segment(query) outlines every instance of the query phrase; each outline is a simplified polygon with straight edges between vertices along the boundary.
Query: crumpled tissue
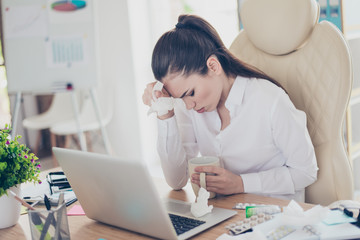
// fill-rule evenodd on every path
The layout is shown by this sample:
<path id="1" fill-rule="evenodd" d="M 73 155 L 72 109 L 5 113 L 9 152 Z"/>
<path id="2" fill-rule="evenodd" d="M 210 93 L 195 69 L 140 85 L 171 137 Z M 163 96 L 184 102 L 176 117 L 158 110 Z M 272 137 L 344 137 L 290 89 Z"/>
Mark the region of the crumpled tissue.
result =
<path id="1" fill-rule="evenodd" d="M 330 211 L 329 207 L 325 207 L 318 205 L 317 205 L 306 211 L 304 211 L 302 207 L 295 201 L 291 200 L 288 206 L 284 207 L 283 209 L 283 213 L 281 217 L 282 222 L 288 224 L 290 224 L 294 226 L 301 226 L 317 224 L 318 223 L 325 219 L 328 215 Z"/>
<path id="2" fill-rule="evenodd" d="M 147 114 L 149 115 L 154 112 L 158 113 L 157 114 L 157 116 L 161 116 L 167 114 L 168 112 L 169 111 L 173 109 L 175 104 L 175 99 L 172 97 L 163 97 L 157 98 L 155 94 L 155 91 L 161 91 L 163 87 L 163 82 L 162 84 L 159 80 L 155 85 L 152 91 L 153 99 L 155 99 L 151 101 L 151 106 Z"/>
<path id="3" fill-rule="evenodd" d="M 197 200 L 196 198 L 196 202 L 192 203 L 191 206 L 191 212 L 196 218 L 204 216 L 206 214 L 211 212 L 213 208 L 213 205 L 208 206 L 208 200 L 210 196 L 210 193 L 205 189 L 201 187 L 199 190 Z"/>

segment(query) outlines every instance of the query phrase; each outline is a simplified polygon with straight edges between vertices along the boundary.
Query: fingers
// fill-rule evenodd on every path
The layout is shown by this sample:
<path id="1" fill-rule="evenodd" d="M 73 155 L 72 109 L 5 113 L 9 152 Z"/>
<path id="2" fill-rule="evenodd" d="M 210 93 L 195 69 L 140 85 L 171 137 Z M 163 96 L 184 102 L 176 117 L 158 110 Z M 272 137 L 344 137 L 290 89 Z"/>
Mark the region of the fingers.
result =
<path id="1" fill-rule="evenodd" d="M 211 183 L 217 184 L 221 185 L 224 181 L 221 176 L 217 175 L 206 175 L 206 179 L 205 179 L 208 186 Z M 192 182 L 197 184 L 200 183 L 200 174 L 194 173 L 191 177 Z"/>
<path id="2" fill-rule="evenodd" d="M 224 169 L 220 167 L 214 166 L 199 166 L 194 169 L 196 173 L 197 172 L 203 172 L 215 174 L 217 175 L 222 173 Z"/>
<path id="3" fill-rule="evenodd" d="M 223 182 L 215 181 L 210 181 L 209 178 L 215 176 L 211 176 L 207 175 L 206 178 L 206 190 L 212 192 L 214 192 L 222 194 L 227 194 L 229 190 L 228 188 L 224 187 L 224 183 Z M 200 181 L 198 180 L 192 180 L 191 182 L 199 186 L 200 188 Z"/>
<path id="4" fill-rule="evenodd" d="M 144 92 L 142 96 L 143 103 L 146 105 L 151 106 L 152 94 L 152 90 L 155 84 L 156 83 L 149 83 L 148 85 L 147 83 L 145 90 L 144 88 Z"/>
<path id="5" fill-rule="evenodd" d="M 224 171 L 224 169 L 220 167 L 214 166 L 199 166 L 194 169 L 195 173 L 193 175 L 192 173 L 191 179 L 194 180 L 199 181 L 201 172 L 205 172 L 207 174 L 206 179 L 207 180 L 213 181 L 215 180 L 216 182 L 216 178 L 213 177 L 221 175 Z M 211 176 L 212 174 L 213 176 Z"/>
<path id="6" fill-rule="evenodd" d="M 206 172 L 206 190 L 209 191 L 224 194 L 242 193 L 244 190 L 243 182 L 241 176 L 235 174 L 223 168 L 214 166 L 204 166 L 195 168 L 195 171 L 201 171 Z M 200 185 L 200 173 L 198 172 L 191 175 L 191 182 L 195 184 Z"/>
<path id="7" fill-rule="evenodd" d="M 151 106 L 152 101 L 154 101 L 155 100 L 153 96 L 153 89 L 155 85 L 158 82 L 154 82 L 147 84 L 143 94 L 142 97 L 143 103 L 146 105 Z M 164 97 L 168 97 L 170 96 L 168 92 L 163 88 L 162 91 L 155 91 L 155 97 L 157 98 Z"/>
<path id="8" fill-rule="evenodd" d="M 154 99 L 153 100 L 153 96 L 152 92 L 154 87 L 156 83 L 157 82 L 153 82 L 148 84 L 147 83 L 145 90 L 144 88 L 144 92 L 142 96 L 143 103 L 146 105 L 151 106 L 151 104 Z M 158 97 L 157 95 L 156 97 Z"/>
<path id="9" fill-rule="evenodd" d="M 157 99 L 158 98 L 162 97 L 163 93 L 162 95 L 162 92 L 158 91 L 155 91 L 155 95 Z"/>

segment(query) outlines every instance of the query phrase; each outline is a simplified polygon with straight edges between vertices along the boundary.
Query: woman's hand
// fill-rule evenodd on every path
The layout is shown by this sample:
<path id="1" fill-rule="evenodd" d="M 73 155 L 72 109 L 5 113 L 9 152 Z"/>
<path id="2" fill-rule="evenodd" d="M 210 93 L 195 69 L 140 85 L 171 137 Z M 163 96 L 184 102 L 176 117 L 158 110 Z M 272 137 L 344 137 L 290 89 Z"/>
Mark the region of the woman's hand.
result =
<path id="1" fill-rule="evenodd" d="M 195 173 L 191 175 L 191 182 L 200 186 L 200 175 L 197 173 L 204 172 L 209 173 L 215 175 L 206 175 L 206 190 L 220 194 L 226 195 L 238 193 L 243 193 L 244 191 L 243 182 L 241 176 L 235 174 L 223 168 L 214 166 L 200 166 L 195 168 Z"/>
<path id="2" fill-rule="evenodd" d="M 152 82 L 152 83 L 147 84 L 142 97 L 143 103 L 146 105 L 151 106 L 152 102 L 153 101 L 154 101 L 152 92 L 156 82 Z M 170 97 L 169 93 L 163 88 L 162 91 L 155 91 L 155 94 L 156 98 L 165 97 Z M 162 120 L 172 117 L 173 115 L 174 117 L 174 110 L 170 110 L 167 114 L 160 116 L 157 117 Z"/>

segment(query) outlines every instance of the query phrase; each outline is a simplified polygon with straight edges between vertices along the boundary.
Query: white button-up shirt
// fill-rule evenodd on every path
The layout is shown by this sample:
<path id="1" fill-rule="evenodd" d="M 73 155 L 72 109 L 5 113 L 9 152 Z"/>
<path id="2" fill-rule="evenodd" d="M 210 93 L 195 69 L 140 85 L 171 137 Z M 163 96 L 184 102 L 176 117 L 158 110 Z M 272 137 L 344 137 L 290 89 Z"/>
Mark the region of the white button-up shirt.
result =
<path id="1" fill-rule="evenodd" d="M 242 177 L 244 186 L 244 192 L 304 201 L 304 188 L 316 180 L 318 168 L 313 146 L 306 127 L 306 115 L 301 111 L 296 109 L 286 93 L 270 81 L 260 79 L 237 77 L 231 89 L 225 104 L 230 113 L 231 120 L 229 125 L 221 131 L 221 121 L 217 111 L 200 113 L 193 110 L 187 110 L 182 100 L 175 106 L 175 116 L 166 120 L 158 120 L 158 152 L 160 157 L 164 175 L 169 185 L 175 189 L 180 189 L 185 186 L 189 178 L 187 171 L 187 160 L 196 157 L 199 153 L 203 156 L 219 156 L 224 168 Z"/>

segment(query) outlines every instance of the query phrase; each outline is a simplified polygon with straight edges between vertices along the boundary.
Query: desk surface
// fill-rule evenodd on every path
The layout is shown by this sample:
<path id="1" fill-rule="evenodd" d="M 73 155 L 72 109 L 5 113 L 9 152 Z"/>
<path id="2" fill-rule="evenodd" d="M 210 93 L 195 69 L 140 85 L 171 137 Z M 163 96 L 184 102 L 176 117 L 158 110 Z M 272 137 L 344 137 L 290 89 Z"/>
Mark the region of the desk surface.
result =
<path id="1" fill-rule="evenodd" d="M 107 240 L 116 239 L 151 239 L 149 237 L 125 230 L 100 223 L 90 219 L 85 216 L 68 216 L 68 220 L 71 238 L 74 239 L 97 239 L 102 238 Z M 272 204 L 283 206 L 288 205 L 289 201 L 250 194 L 238 194 L 224 197 L 219 197 L 209 200 L 209 205 L 213 205 L 217 207 L 231 209 L 235 204 L 240 202 L 245 203 Z M 154 178 L 154 182 L 161 196 L 190 202 L 195 202 L 195 196 L 189 183 L 183 190 L 177 191 L 172 190 L 166 183 L 164 179 Z M 5 229 L 0 230 L 0 239 L 31 239 L 29 223 L 27 214 L 20 216 L 19 222 L 15 226 Z M 245 214 L 244 210 L 238 210 L 238 214 L 235 216 L 225 221 L 194 237 L 193 239 L 214 239 L 226 232 L 225 226 L 233 222 L 239 221 L 245 218 Z M 314 205 L 306 204 L 301 204 L 304 209 L 309 209 Z"/>

